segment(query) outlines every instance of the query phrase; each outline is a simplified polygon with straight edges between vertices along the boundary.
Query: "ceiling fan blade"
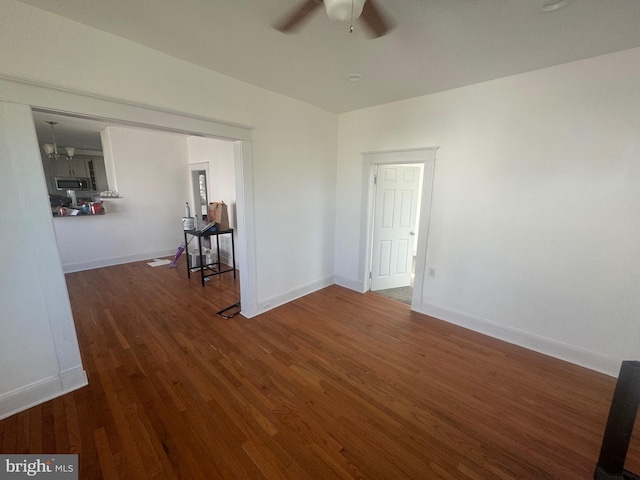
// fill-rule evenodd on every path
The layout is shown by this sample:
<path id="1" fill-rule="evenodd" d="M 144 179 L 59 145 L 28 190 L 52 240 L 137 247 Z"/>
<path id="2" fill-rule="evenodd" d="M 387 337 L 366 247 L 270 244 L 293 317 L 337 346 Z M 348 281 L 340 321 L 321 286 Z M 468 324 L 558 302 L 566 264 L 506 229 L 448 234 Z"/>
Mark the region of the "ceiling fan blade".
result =
<path id="1" fill-rule="evenodd" d="M 285 33 L 291 33 L 296 31 L 304 22 L 308 20 L 313 12 L 322 5 L 322 0 L 307 0 L 297 8 L 296 8 L 279 22 L 274 25 L 274 28 L 279 31 Z"/>
<path id="2" fill-rule="evenodd" d="M 393 27 L 391 20 L 383 15 L 374 0 L 366 0 L 364 4 L 363 10 L 360 18 L 362 19 L 371 32 L 374 38 L 382 36 L 388 33 Z"/>

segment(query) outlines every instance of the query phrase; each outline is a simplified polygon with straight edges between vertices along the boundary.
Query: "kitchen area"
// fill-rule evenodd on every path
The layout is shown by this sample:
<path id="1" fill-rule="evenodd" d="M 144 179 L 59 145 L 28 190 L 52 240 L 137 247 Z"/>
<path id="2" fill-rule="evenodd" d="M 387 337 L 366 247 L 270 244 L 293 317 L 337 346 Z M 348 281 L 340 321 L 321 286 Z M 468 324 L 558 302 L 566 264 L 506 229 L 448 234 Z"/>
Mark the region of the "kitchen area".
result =
<path id="1" fill-rule="evenodd" d="M 118 198 L 118 193 L 109 190 L 99 128 L 87 128 L 87 123 L 72 117 L 56 115 L 51 113 L 34 111 L 33 115 L 52 214 L 55 217 L 76 217 L 90 215 L 104 215 L 106 211 L 104 198 Z"/>

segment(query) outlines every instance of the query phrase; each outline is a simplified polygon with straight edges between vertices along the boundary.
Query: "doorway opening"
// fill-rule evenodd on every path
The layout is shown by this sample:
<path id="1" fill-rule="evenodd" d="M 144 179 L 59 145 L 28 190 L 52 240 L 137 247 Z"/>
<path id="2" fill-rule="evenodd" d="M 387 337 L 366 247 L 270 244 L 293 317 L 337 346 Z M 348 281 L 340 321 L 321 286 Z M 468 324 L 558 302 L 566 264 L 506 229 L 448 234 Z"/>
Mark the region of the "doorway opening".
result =
<path id="1" fill-rule="evenodd" d="M 207 220 L 208 212 L 208 205 L 207 172 L 204 170 L 192 170 L 191 175 L 192 189 L 194 193 L 193 203 L 195 215 L 198 215 L 203 222 Z"/>
<path id="2" fill-rule="evenodd" d="M 239 257 L 234 255 L 234 245 L 239 245 L 238 236 L 238 219 L 239 211 L 238 192 L 235 180 L 237 176 L 235 161 L 234 143 L 227 140 L 216 138 L 188 137 L 187 142 L 189 162 L 187 166 L 190 183 L 190 204 L 193 205 L 192 212 L 196 217 L 198 225 L 203 225 L 215 219 L 209 217 L 209 208 L 212 202 L 220 202 L 226 205 L 228 220 L 228 228 L 233 230 L 230 235 L 225 235 L 201 238 L 202 247 L 206 254 L 222 263 L 216 267 L 228 271 L 235 269 L 234 276 L 239 273 L 243 274 L 244 265 Z M 198 247 L 193 244 L 185 246 L 190 254 L 197 255 Z"/>
<path id="3" fill-rule="evenodd" d="M 362 234 L 366 235 L 361 260 L 365 266 L 364 279 L 364 290 L 384 295 L 410 305 L 413 310 L 418 309 L 422 300 L 422 290 L 426 265 L 430 208 L 437 147 L 419 149 L 363 153 L 363 184 L 370 186 L 363 193 Z"/>
<path id="4" fill-rule="evenodd" d="M 410 305 L 412 300 L 415 274 L 415 260 L 418 242 L 419 213 L 421 201 L 423 164 L 386 164 L 374 166 L 374 204 L 372 250 L 370 277 L 370 291 Z"/>
<path id="5" fill-rule="evenodd" d="M 228 175 L 221 177 L 219 169 L 206 167 L 194 169 L 188 176 L 189 190 L 193 189 L 195 194 L 186 197 L 201 220 L 207 215 L 208 203 L 219 192 L 211 190 L 212 173 L 217 178 L 225 178 L 224 192 L 233 191 L 233 208 L 234 238 L 237 268 L 242 267 L 244 271 L 238 282 L 238 294 L 243 298 L 243 315 L 250 318 L 256 314 L 255 285 L 255 257 L 252 250 L 246 248 L 254 234 L 253 227 L 252 190 L 251 179 L 251 157 L 250 140 L 243 138 L 244 132 L 235 139 L 185 129 L 164 127 L 148 124 L 142 125 L 132 121 L 86 115 L 32 107 L 32 114 L 64 117 L 64 124 L 71 124 L 80 133 L 85 130 L 100 137 L 100 133 L 107 127 L 131 127 L 132 131 L 136 130 L 159 133 L 165 133 L 187 137 L 187 143 L 210 141 L 224 145 Z M 106 257 L 96 257 L 90 252 L 80 252 L 82 256 L 76 251 L 66 254 L 58 250 L 64 274 L 72 272 L 149 259 L 146 252 Z M 91 223 L 92 229 L 82 229 L 80 235 L 90 235 L 104 242 L 117 232 L 128 230 L 115 224 L 127 222 L 127 215 L 121 214 L 132 200 L 128 198 L 109 199 L 109 214 L 97 221 Z M 59 238 L 77 234 L 76 222 L 69 221 L 61 227 L 56 222 L 54 230 L 58 245 L 84 243 L 91 244 L 91 242 L 67 242 Z M 106 175 L 109 181 L 109 190 L 117 191 L 115 169 L 106 164 Z M 163 247 L 163 251 L 155 250 L 158 258 L 167 257 L 176 251 L 172 248 Z M 221 242 L 220 252 L 231 251 L 231 238 Z M 183 118 L 176 116 L 176 124 L 180 125 Z M 121 245 L 125 242 L 112 241 L 110 245 Z M 215 130 L 216 125 L 212 124 L 205 127 Z M 128 209 L 131 217 L 137 209 Z M 81 145 L 78 140 L 70 144 Z M 209 156 L 221 155 L 217 151 Z"/>

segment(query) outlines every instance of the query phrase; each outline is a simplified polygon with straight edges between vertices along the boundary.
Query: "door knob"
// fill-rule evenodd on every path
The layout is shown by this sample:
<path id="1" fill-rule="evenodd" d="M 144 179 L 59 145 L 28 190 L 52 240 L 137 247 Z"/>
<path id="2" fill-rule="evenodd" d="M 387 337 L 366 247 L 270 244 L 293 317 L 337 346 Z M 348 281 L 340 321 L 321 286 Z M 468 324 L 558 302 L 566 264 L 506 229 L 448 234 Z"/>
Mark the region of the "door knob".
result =
<path id="1" fill-rule="evenodd" d="M 415 234 L 416 233 L 412 231 L 411 230 L 410 235 L 414 236 Z"/>

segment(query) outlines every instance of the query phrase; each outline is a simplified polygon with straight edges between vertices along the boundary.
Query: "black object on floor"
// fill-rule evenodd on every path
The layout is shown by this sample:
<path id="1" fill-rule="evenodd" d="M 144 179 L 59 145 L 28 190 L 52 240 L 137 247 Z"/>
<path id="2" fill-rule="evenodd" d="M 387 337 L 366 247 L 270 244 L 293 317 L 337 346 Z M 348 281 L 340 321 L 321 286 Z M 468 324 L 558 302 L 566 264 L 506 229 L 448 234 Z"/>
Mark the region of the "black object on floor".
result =
<path id="1" fill-rule="evenodd" d="M 640 361 L 623 361 L 615 389 L 610 411 L 603 438 L 600 455 L 594 474 L 594 480 L 640 480 L 640 476 L 624 469 L 625 461 L 635 422 L 636 417 L 640 403 Z"/>
<path id="2" fill-rule="evenodd" d="M 240 302 L 237 302 L 237 303 L 230 306 L 216 313 L 216 315 L 226 319 L 232 318 L 241 312 L 241 307 Z"/>

